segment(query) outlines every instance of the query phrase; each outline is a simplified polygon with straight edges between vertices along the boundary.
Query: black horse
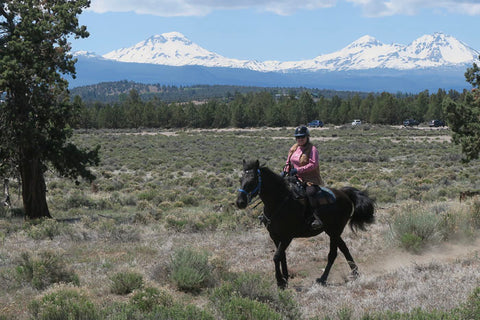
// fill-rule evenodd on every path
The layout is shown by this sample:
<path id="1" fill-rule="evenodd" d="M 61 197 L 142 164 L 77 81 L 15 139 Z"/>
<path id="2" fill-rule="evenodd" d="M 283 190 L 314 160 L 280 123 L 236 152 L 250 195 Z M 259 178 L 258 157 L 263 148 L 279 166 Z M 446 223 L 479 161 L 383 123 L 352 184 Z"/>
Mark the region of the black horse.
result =
<path id="1" fill-rule="evenodd" d="M 345 187 L 339 190 L 331 189 L 337 200 L 332 204 L 320 207 L 320 215 L 325 228 L 318 230 L 312 230 L 307 218 L 312 215 L 308 201 L 297 200 L 293 197 L 289 187 L 284 178 L 267 168 L 259 165 L 259 161 L 247 161 L 243 160 L 243 175 L 241 179 L 241 185 L 236 203 L 239 209 L 246 208 L 251 199 L 258 195 L 264 203 L 264 210 L 263 219 L 276 248 L 273 260 L 275 264 L 275 273 L 277 284 L 280 288 L 286 288 L 289 277 L 285 251 L 294 238 L 315 236 L 324 231 L 330 238 L 330 250 L 328 256 L 328 262 L 321 277 L 315 280 L 320 284 L 325 285 L 331 268 L 337 255 L 338 247 L 345 257 L 352 271 L 352 277 L 358 277 L 358 268 L 341 236 L 346 225 L 350 220 L 350 227 L 354 233 L 358 229 L 365 230 L 365 224 L 374 223 L 375 202 L 367 194 L 352 187 Z"/>

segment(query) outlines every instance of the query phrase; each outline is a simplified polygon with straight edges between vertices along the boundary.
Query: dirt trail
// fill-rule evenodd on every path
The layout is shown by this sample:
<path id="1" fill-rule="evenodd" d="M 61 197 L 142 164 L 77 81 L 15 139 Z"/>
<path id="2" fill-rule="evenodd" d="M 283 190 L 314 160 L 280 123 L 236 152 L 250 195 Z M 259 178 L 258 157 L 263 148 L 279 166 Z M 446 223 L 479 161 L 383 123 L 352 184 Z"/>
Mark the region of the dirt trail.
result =
<path id="1" fill-rule="evenodd" d="M 446 243 L 427 249 L 419 254 L 410 253 L 400 249 L 392 250 L 385 254 L 376 258 L 364 266 L 364 271 L 370 273 L 376 273 L 380 274 L 394 271 L 401 268 L 432 263 L 454 263 L 461 260 L 468 259 L 476 255 L 480 252 L 480 238 L 470 243 L 460 244 L 462 243 Z"/>

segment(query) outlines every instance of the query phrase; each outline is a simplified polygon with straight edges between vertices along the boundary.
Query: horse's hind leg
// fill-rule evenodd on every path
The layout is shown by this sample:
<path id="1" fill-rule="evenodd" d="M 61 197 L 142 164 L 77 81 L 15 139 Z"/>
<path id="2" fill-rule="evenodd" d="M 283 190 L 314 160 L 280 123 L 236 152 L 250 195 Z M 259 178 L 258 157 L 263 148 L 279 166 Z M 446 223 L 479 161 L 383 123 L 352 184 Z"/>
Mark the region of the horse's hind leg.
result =
<path id="1" fill-rule="evenodd" d="M 291 242 L 291 238 L 290 240 L 280 241 L 274 241 L 277 248 L 273 258 L 275 266 L 275 274 L 277 282 L 277 286 L 282 289 L 285 289 L 287 285 L 289 276 L 288 271 L 286 259 L 286 255 L 285 251 Z"/>
<path id="2" fill-rule="evenodd" d="M 354 261 L 353 258 L 350 253 L 348 248 L 342 238 L 340 237 L 338 241 L 338 246 L 341 251 L 345 257 L 351 269 L 351 276 L 354 280 L 355 279 L 359 276 L 358 267 Z"/>
<path id="3" fill-rule="evenodd" d="M 328 261 L 324 271 L 321 277 L 316 279 L 316 282 L 322 284 L 322 285 L 326 285 L 326 281 L 327 279 L 332 266 L 337 256 L 337 249 L 338 247 L 336 239 L 334 239 L 330 238 L 330 250 L 328 256 Z"/>

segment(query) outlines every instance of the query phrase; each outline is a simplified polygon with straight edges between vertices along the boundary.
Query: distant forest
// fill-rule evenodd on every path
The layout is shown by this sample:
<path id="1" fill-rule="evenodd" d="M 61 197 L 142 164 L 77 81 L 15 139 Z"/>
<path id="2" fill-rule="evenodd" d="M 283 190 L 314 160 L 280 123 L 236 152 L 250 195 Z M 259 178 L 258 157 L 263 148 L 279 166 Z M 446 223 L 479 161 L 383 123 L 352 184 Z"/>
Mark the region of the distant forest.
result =
<path id="1" fill-rule="evenodd" d="M 155 97 L 160 100 L 167 102 L 178 102 L 201 101 L 212 99 L 230 98 L 237 93 L 245 94 L 250 93 L 268 92 L 274 95 L 297 95 L 302 92 L 307 91 L 314 96 L 322 96 L 326 98 L 331 98 L 337 96 L 343 99 L 359 94 L 364 99 L 369 93 L 362 92 L 328 90 L 324 89 L 290 88 L 279 87 L 275 88 L 246 86 L 220 85 L 173 86 L 157 84 L 143 84 L 125 80 L 116 82 L 103 82 L 98 84 L 79 87 L 74 88 L 70 90 L 72 96 L 78 95 L 85 102 L 92 102 L 113 103 L 125 100 L 131 90 L 135 90 L 143 101 L 147 101 Z"/>
<path id="2" fill-rule="evenodd" d="M 202 86 L 180 87 L 142 84 L 131 82 L 121 81 L 71 89 L 74 105 L 80 109 L 80 114 L 73 126 L 77 128 L 175 128 L 179 127 L 204 128 L 282 126 L 297 126 L 318 118 L 327 124 L 340 124 L 349 123 L 354 119 L 360 119 L 365 122 L 377 124 L 400 124 L 406 119 L 415 119 L 421 122 L 437 119 L 445 119 L 443 105 L 444 99 L 463 100 L 464 93 L 453 90 L 447 91 L 440 89 L 435 93 L 424 91 L 417 94 L 366 93 L 300 88 L 272 88 L 225 86 Z"/>

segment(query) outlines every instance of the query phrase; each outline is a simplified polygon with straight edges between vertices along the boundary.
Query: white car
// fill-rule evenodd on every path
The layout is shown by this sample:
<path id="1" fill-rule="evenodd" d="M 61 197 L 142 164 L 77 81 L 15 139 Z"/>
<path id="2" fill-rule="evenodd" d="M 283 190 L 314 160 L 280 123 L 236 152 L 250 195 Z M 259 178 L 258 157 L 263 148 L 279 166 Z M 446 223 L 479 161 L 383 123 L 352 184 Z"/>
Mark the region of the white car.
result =
<path id="1" fill-rule="evenodd" d="M 361 120 L 355 119 L 357 120 L 353 120 L 352 125 L 352 126 L 361 125 L 362 124 Z"/>

